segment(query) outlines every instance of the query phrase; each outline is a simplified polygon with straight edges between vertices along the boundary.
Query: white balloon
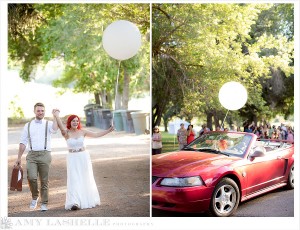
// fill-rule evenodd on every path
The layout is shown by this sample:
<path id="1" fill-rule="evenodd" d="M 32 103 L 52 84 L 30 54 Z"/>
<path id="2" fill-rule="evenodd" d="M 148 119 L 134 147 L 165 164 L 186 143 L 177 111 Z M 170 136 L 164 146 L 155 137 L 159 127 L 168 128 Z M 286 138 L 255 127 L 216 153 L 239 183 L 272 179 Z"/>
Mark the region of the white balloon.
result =
<path id="1" fill-rule="evenodd" d="M 219 92 L 219 100 L 223 107 L 224 107 L 229 110 L 237 110 L 243 107 L 247 101 L 247 91 L 245 87 L 241 84 L 237 82 L 228 82 L 224 84 L 221 88 Z"/>
<path id="2" fill-rule="evenodd" d="M 130 58 L 136 55 L 141 45 L 141 35 L 139 30 L 137 26 L 129 21 L 124 20 L 120 20 L 112 23 L 104 30 L 102 41 L 104 49 L 109 55 L 115 59 L 120 60 L 125 60 Z"/>

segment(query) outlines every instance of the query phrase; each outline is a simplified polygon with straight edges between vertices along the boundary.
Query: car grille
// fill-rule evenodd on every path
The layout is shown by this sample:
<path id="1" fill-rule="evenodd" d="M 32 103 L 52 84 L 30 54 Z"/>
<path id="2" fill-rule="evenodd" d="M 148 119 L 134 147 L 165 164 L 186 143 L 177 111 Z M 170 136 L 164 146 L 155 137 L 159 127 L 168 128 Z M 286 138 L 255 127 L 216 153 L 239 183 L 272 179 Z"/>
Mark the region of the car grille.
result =
<path id="1" fill-rule="evenodd" d="M 159 178 L 155 176 L 154 176 L 152 176 L 152 184 Z"/>

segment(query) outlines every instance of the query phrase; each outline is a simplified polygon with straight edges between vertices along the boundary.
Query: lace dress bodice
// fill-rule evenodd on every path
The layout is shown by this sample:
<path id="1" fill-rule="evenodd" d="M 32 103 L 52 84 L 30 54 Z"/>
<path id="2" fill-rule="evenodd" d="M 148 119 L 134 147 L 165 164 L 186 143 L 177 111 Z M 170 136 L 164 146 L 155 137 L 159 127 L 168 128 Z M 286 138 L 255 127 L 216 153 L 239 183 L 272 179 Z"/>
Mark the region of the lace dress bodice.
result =
<path id="1" fill-rule="evenodd" d="M 82 136 L 78 138 L 69 138 L 67 139 L 67 143 L 68 149 L 79 149 L 84 147 L 84 137 Z"/>

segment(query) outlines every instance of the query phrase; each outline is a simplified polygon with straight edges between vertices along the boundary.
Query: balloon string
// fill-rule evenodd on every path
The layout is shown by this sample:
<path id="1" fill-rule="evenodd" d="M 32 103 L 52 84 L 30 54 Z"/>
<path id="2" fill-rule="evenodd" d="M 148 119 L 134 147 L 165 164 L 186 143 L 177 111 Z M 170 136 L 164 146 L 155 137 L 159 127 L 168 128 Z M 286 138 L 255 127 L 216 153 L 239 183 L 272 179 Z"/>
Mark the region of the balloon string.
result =
<path id="1" fill-rule="evenodd" d="M 227 116 L 227 115 L 229 111 L 228 109 L 226 113 L 226 114 L 222 123 L 221 128 L 224 128 L 223 125 Z"/>
<path id="2" fill-rule="evenodd" d="M 115 107 L 114 109 L 116 110 L 117 106 L 117 102 L 118 88 L 118 81 L 120 73 L 120 70 L 121 60 L 119 60 L 118 69 L 117 79 L 115 89 L 115 104 L 114 108 Z M 114 118 L 114 114 L 113 112 L 112 121 L 112 125 L 113 123 Z"/>

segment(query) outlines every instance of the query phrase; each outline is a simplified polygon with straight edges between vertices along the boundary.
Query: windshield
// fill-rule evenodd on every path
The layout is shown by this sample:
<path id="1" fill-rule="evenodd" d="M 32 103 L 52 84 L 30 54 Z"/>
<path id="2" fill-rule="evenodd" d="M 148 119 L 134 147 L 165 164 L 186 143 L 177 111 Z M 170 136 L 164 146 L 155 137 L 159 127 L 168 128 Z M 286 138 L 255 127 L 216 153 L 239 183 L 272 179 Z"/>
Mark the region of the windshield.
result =
<path id="1" fill-rule="evenodd" d="M 211 132 L 204 134 L 196 139 L 184 148 L 184 150 L 193 150 L 198 151 L 218 153 L 228 155 L 233 155 L 242 157 L 244 155 L 251 140 L 252 136 L 246 133 L 222 132 Z"/>

